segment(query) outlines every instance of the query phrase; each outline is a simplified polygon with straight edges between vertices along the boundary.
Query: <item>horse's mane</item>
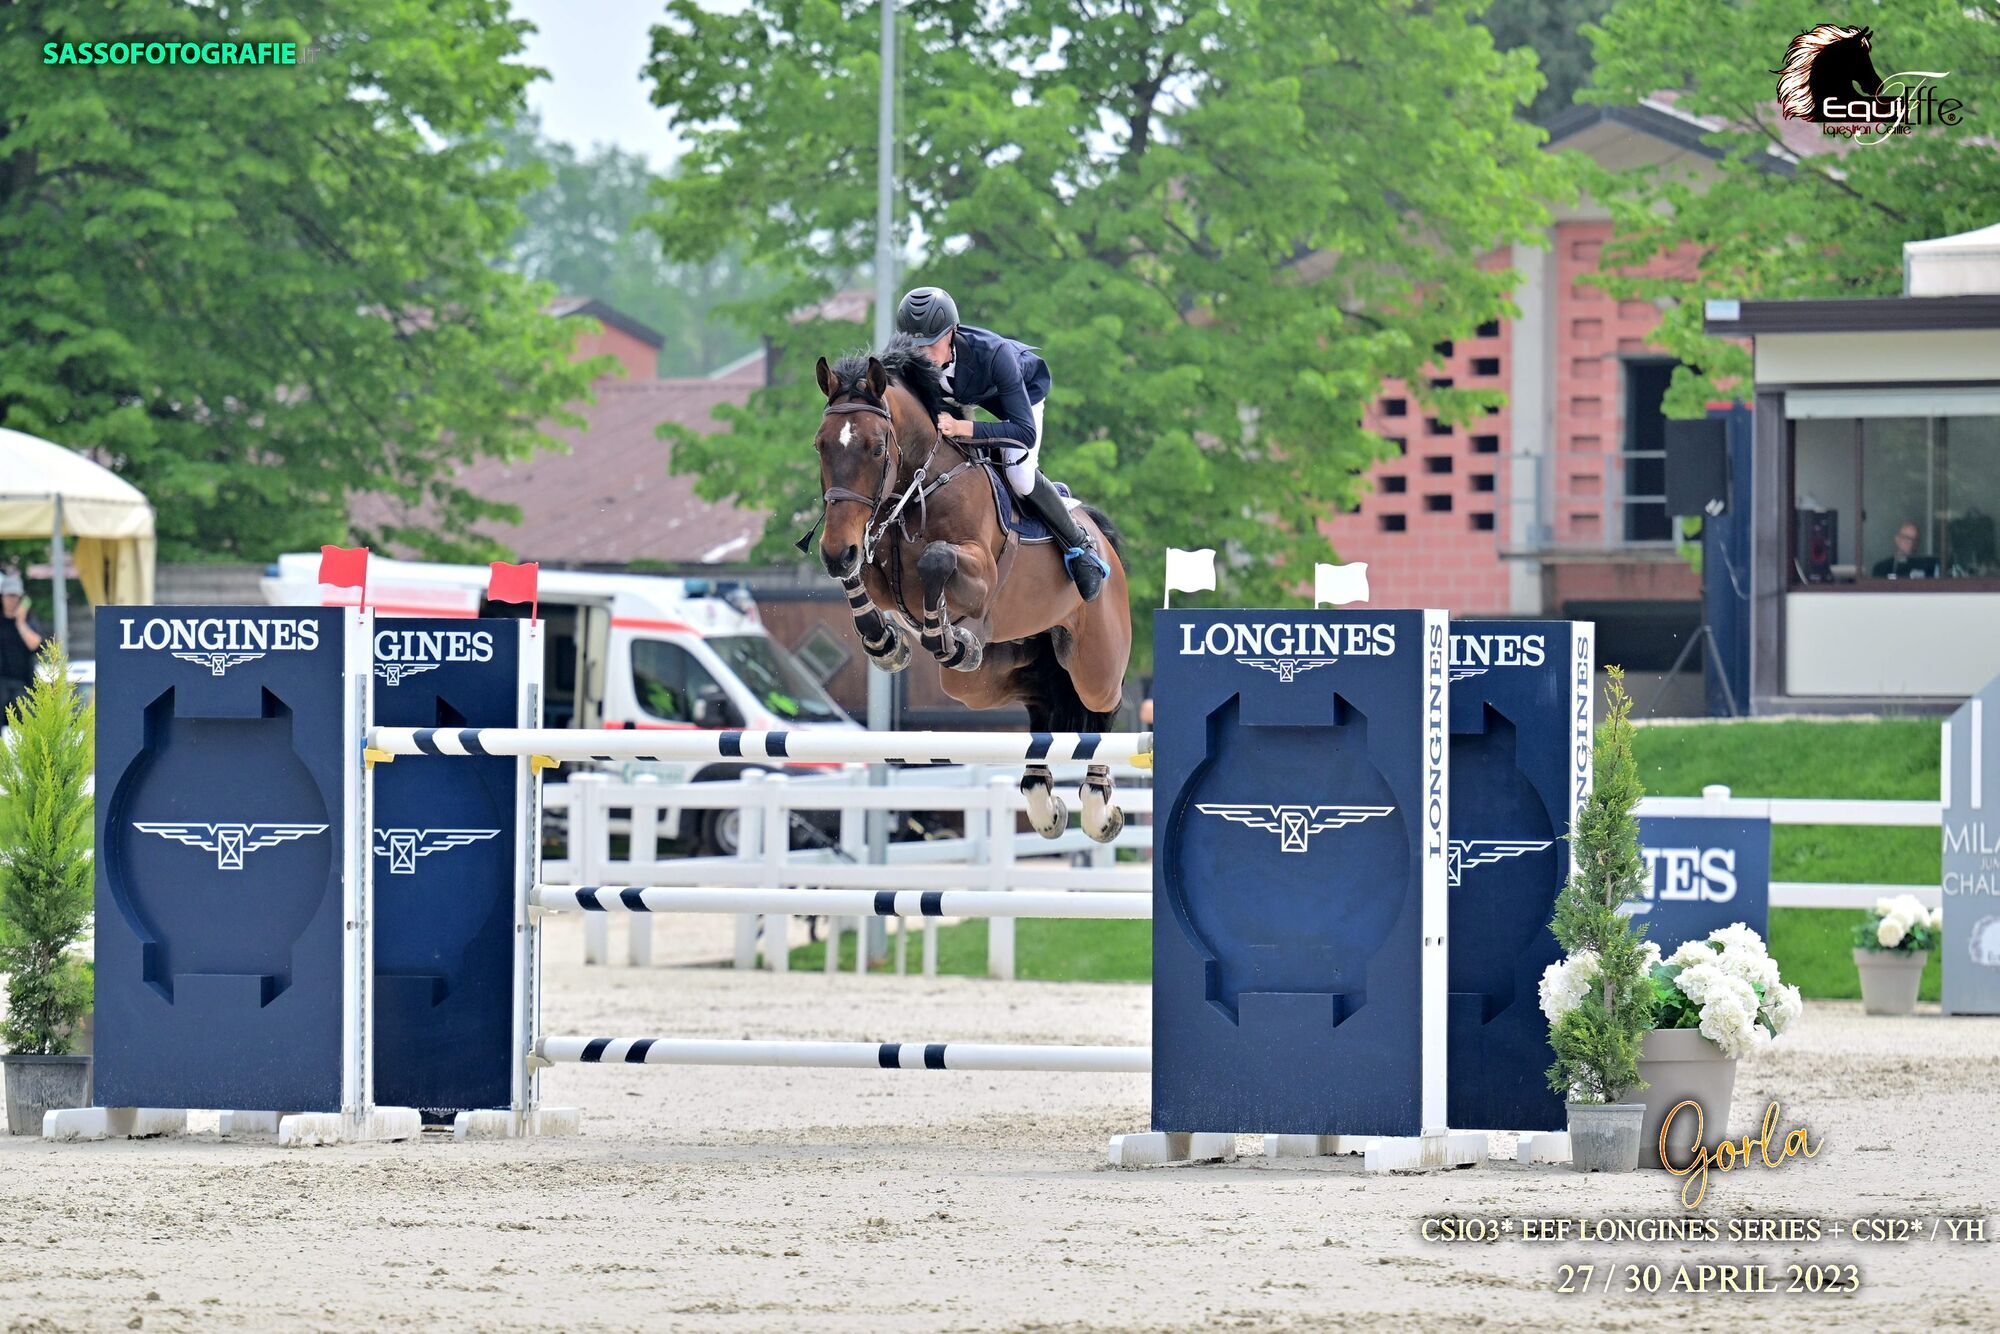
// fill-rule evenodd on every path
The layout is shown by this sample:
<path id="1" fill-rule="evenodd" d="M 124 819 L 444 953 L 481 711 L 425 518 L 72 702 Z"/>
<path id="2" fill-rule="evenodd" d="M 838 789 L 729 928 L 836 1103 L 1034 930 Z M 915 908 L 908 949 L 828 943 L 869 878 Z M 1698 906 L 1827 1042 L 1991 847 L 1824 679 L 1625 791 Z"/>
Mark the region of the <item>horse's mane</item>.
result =
<path id="1" fill-rule="evenodd" d="M 909 335 L 898 333 L 893 336 L 878 355 L 862 351 L 844 355 L 829 368 L 841 392 L 860 393 L 865 382 L 870 355 L 877 355 L 893 380 L 910 392 L 934 423 L 946 410 L 946 395 L 941 372 L 922 352 L 923 345 Z"/>
<path id="2" fill-rule="evenodd" d="M 1810 82 L 1813 62 L 1825 48 L 1859 37 L 1866 41 L 1868 30 L 1828 24 L 1821 24 L 1796 36 L 1790 43 L 1781 69 L 1773 72 L 1780 74 L 1778 89 L 1780 104 L 1785 118 L 1811 120 L 1818 113 Z"/>

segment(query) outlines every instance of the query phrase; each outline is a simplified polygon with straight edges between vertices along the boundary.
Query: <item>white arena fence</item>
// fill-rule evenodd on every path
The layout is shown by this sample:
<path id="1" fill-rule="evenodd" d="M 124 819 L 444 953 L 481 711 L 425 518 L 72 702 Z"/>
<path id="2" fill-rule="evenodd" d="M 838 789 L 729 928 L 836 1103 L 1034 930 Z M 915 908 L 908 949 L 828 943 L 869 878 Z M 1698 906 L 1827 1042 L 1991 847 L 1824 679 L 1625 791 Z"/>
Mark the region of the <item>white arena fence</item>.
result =
<path id="1" fill-rule="evenodd" d="M 584 772 L 544 789 L 545 808 L 567 814 L 567 858 L 545 860 L 537 907 L 586 911 L 586 963 L 607 960 L 610 915 L 628 918 L 628 960 L 637 966 L 653 963 L 651 912 L 718 911 L 737 915 L 733 960 L 739 968 L 764 967 L 787 970 L 790 916 L 812 914 L 826 917 L 826 971 L 837 969 L 840 936 L 875 916 L 896 918 L 899 972 L 908 940 L 899 928 L 908 916 L 921 920 L 923 973 L 935 976 L 938 917 L 988 916 L 988 974 L 1014 977 L 1014 920 L 1019 917 L 1148 917 L 1151 909 L 1151 859 L 1117 861 L 1119 849 L 1150 850 L 1152 791 L 1121 777 L 1117 796 L 1127 824 L 1112 844 L 1095 844 L 1074 828 L 1054 840 L 1018 828 L 1027 803 L 1018 788 L 1019 770 L 971 766 L 894 770 L 888 786 L 869 786 L 860 771 L 805 777 L 755 773 L 731 781 L 664 784 L 644 776 L 627 781 Z M 659 857 L 659 828 L 668 811 L 737 810 L 740 814 L 735 857 Z M 957 814 L 963 819 L 964 836 L 889 843 L 884 865 L 868 865 L 865 816 L 877 811 Z M 839 830 L 830 847 L 792 847 L 801 812 L 837 812 Z M 789 891 L 782 910 L 743 898 L 749 891 Z M 615 891 L 632 886 L 650 887 L 653 907 Z M 1082 774 L 1082 765 L 1054 765 L 1059 786 Z M 947 907 L 925 906 L 921 896 L 940 891 Z M 661 897 L 668 891 L 707 891 L 698 899 Z M 579 885 L 608 890 L 578 900 Z M 864 969 L 866 950 L 856 948 L 856 971 Z M 1127 897 L 1122 906 L 1103 899 L 1108 894 Z"/>
<path id="2" fill-rule="evenodd" d="M 1014 772 L 974 766 L 894 771 L 890 787 L 869 786 L 860 770 L 803 778 L 758 774 L 727 782 L 672 784 L 583 773 L 545 790 L 546 806 L 569 813 L 569 858 L 546 861 L 537 907 L 586 911 L 586 963 L 606 962 L 611 916 L 628 919 L 630 963 L 652 963 L 652 913 L 710 911 L 737 915 L 734 961 L 739 968 L 764 967 L 786 970 L 789 915 L 827 917 L 827 972 L 837 968 L 840 936 L 873 916 L 896 917 L 899 972 L 903 964 L 901 924 L 912 915 L 922 923 L 924 975 L 935 975 L 938 919 L 988 917 L 988 973 L 998 978 L 1014 977 L 1014 920 L 1021 917 L 1150 917 L 1151 790 L 1121 783 L 1119 800 L 1130 818 L 1114 845 L 1093 844 L 1074 828 L 1055 841 L 1018 828 L 1024 805 Z M 1736 797 L 1718 784 L 1699 797 L 1647 797 L 1640 814 L 1768 819 L 1775 825 L 1939 828 L 1942 812 L 1938 801 Z M 666 811 L 740 809 L 739 853 L 731 858 L 659 858 L 656 833 Z M 1773 881 L 1769 900 L 1773 908 L 1867 908 L 1879 897 L 1909 893 L 1933 908 L 1942 900 L 1938 885 Z M 965 819 L 965 836 L 889 844 L 886 865 L 868 865 L 863 817 L 873 810 L 958 813 Z M 840 832 L 832 848 L 791 847 L 795 816 L 804 811 L 836 811 Z M 1117 862 L 1120 848 L 1141 850 L 1142 860 Z M 613 857 L 614 838 L 627 840 L 627 856 Z M 865 966 L 865 950 L 856 948 L 857 972 Z M 1107 895 L 1135 895 L 1122 904 Z"/>

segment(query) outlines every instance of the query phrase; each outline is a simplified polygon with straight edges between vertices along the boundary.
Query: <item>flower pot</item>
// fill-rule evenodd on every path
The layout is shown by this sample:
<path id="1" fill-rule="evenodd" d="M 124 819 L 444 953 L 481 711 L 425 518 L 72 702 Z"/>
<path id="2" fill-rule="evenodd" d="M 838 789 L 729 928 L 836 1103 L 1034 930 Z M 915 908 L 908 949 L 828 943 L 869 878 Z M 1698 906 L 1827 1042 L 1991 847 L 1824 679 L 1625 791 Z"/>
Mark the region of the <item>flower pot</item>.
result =
<path id="1" fill-rule="evenodd" d="M 9 1133 L 17 1135 L 41 1135 L 45 1111 L 91 1106 L 92 1057 L 85 1055 L 0 1054 L 0 1067 L 4 1067 L 6 1105 Z"/>
<path id="2" fill-rule="evenodd" d="M 1856 947 L 1852 952 L 1860 977 L 1865 1013 L 1872 1015 L 1906 1015 L 1913 1012 L 1921 979 L 1929 951 L 1873 950 Z"/>
<path id="3" fill-rule="evenodd" d="M 1566 1104 L 1572 1169 L 1581 1172 L 1615 1172 L 1636 1170 L 1639 1160 L 1641 1131 L 1645 1110 L 1644 1103 L 1602 1104 L 1571 1103 Z"/>
<path id="4" fill-rule="evenodd" d="M 1727 1126 L 1737 1060 L 1726 1055 L 1697 1029 L 1661 1029 L 1644 1035 L 1637 1070 L 1648 1086 L 1640 1092 L 1646 1111 L 1640 1150 L 1640 1166 L 1661 1170 L 1660 1133 L 1670 1111 L 1683 1101 L 1694 1100 L 1702 1110 L 1700 1125 L 1702 1138 L 1712 1143 L 1722 1138 Z M 1673 1118 L 1667 1156 L 1677 1165 L 1687 1164 L 1696 1141 L 1697 1121 L 1689 1108 Z"/>

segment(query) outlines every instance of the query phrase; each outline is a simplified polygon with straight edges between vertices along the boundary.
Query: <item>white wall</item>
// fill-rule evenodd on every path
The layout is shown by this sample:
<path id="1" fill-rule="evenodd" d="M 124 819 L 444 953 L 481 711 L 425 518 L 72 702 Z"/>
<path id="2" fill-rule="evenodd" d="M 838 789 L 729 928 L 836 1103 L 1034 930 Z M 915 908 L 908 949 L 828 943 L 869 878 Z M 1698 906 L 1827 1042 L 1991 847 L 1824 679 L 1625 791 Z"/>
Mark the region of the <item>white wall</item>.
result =
<path id="1" fill-rule="evenodd" d="M 1755 341 L 1755 379 L 1759 385 L 1877 382 L 1991 380 L 2000 366 L 2000 330 L 1949 330 L 1882 333 L 1832 333 L 1760 334 Z"/>
<path id="2" fill-rule="evenodd" d="M 1786 694 L 1807 696 L 1896 696 L 1967 697 L 2000 675 L 2000 593 L 1824 592 L 1788 594 L 1785 599 Z"/>

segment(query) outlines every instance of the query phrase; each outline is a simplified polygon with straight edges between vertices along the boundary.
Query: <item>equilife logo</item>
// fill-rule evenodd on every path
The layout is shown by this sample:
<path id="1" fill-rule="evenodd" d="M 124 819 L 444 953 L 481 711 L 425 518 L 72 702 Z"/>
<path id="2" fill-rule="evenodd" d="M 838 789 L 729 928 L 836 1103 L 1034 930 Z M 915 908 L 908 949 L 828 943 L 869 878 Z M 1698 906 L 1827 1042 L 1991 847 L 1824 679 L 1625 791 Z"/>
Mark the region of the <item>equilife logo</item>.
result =
<path id="1" fill-rule="evenodd" d="M 464 662 L 479 663 L 490 662 L 493 656 L 493 634 L 486 630 L 420 631 L 388 628 L 378 630 L 374 637 L 376 674 L 389 686 L 396 686 L 409 677 L 438 669 L 442 664 Z"/>
<path id="2" fill-rule="evenodd" d="M 133 822 L 133 829 L 217 854 L 217 870 L 242 870 L 247 854 L 325 832 L 329 826 L 325 824 L 289 823 L 257 823 Z"/>
<path id="3" fill-rule="evenodd" d="M 1393 807 L 1381 806 L 1228 804 L 1196 804 L 1197 811 L 1256 829 L 1279 834 L 1281 852 L 1307 853 L 1311 834 L 1328 832 L 1392 813 Z"/>
<path id="4" fill-rule="evenodd" d="M 1857 143 L 1878 144 L 1891 135 L 1910 135 L 1916 126 L 1957 126 L 1966 114 L 1961 99 L 1939 96 L 1935 82 L 1949 76 L 1949 71 L 1906 70 L 1881 77 L 1873 66 L 1873 29 L 1822 23 L 1793 38 L 1777 71 L 1777 100 L 1783 118 L 1821 124 L 1824 135 L 1853 138 Z"/>
<path id="5" fill-rule="evenodd" d="M 384 829 L 376 831 L 374 850 L 376 856 L 389 858 L 389 873 L 397 875 L 415 875 L 417 859 L 454 848 L 466 846 L 495 838 L 501 831 L 497 829 L 410 829 Z"/>
<path id="6" fill-rule="evenodd" d="M 1286 684 L 1315 668 L 1332 664 L 1345 657 L 1394 655 L 1395 649 L 1395 626 L 1384 624 L 1305 622 L 1244 623 L 1219 621 L 1204 627 L 1183 623 L 1180 655 L 1230 657 L 1242 664 L 1274 673 Z"/>

